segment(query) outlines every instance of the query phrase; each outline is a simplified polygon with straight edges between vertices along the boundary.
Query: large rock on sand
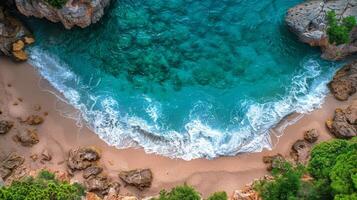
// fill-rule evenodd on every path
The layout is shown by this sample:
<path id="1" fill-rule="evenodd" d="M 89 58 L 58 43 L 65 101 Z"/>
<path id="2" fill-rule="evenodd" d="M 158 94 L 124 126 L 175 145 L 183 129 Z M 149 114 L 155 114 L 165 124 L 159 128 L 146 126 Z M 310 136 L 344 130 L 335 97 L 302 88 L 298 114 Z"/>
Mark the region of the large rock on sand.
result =
<path id="1" fill-rule="evenodd" d="M 61 22 L 68 30 L 74 26 L 78 26 L 82 28 L 89 26 L 91 24 L 98 22 L 104 14 L 104 10 L 109 4 L 111 0 L 81 0 L 83 1 L 75 0 L 69 0 L 62 7 L 58 8 L 52 6 L 44 0 L 15 0 L 16 5 L 19 11 L 23 14 L 27 16 L 32 16 L 40 18 L 45 18 L 53 22 Z"/>
<path id="2" fill-rule="evenodd" d="M 150 187 L 153 179 L 152 173 L 150 169 L 135 169 L 137 170 L 125 171 L 120 172 L 119 177 L 127 184 L 135 187 L 139 189 L 139 190 L 143 190 Z"/>
<path id="3" fill-rule="evenodd" d="M 319 134 L 318 130 L 314 129 L 310 129 L 312 130 L 309 130 L 304 133 L 304 137 L 305 141 L 309 142 L 310 143 L 314 143 L 318 140 Z"/>
<path id="4" fill-rule="evenodd" d="M 345 109 L 339 109 L 339 108 L 335 110 L 335 114 L 333 120 L 328 120 L 327 126 L 332 134 L 334 134 L 337 138 L 341 138 L 348 139 L 357 136 L 357 100 L 354 100 L 350 106 L 349 106 Z"/>
<path id="5" fill-rule="evenodd" d="M 9 121 L 3 120 L 1 120 L 0 123 L 0 134 L 5 134 L 9 132 L 13 126 L 13 123 Z"/>
<path id="6" fill-rule="evenodd" d="M 306 163 L 309 159 L 310 154 L 311 146 L 309 143 L 304 140 L 297 140 L 293 145 L 291 149 L 291 154 L 294 160 L 298 163 L 302 164 L 306 164 Z"/>
<path id="7" fill-rule="evenodd" d="M 83 147 L 81 148 L 73 149 L 69 151 L 69 155 L 67 164 L 70 170 L 74 171 L 77 170 L 83 170 L 93 165 L 95 161 L 99 160 L 100 159 L 100 155 L 98 150 L 92 147 Z"/>
<path id="8" fill-rule="evenodd" d="M 288 10 L 285 20 L 290 30 L 298 36 L 301 41 L 309 44 L 312 46 L 320 46 L 323 52 L 322 57 L 331 60 L 338 60 L 350 55 L 357 53 L 357 28 L 353 29 L 350 35 L 350 42 L 347 44 L 343 44 L 336 46 L 332 44 L 329 44 L 326 32 L 328 26 L 326 16 L 328 11 L 334 10 L 338 19 L 348 16 L 353 16 L 357 17 L 357 0 L 308 0 Z"/>
<path id="9" fill-rule="evenodd" d="M 24 50 L 26 46 L 32 44 L 34 41 L 33 37 L 29 30 L 18 20 L 11 16 L 9 12 L 0 6 L 0 55 L 3 54 L 12 58 L 17 61 L 27 61 L 28 56 Z"/>
<path id="10" fill-rule="evenodd" d="M 13 171 L 24 163 L 24 161 L 25 161 L 23 157 L 18 155 L 18 154 L 13 152 L 13 153 L 8 154 L 1 162 L 0 167 L 0 177 L 5 180 L 6 178 L 10 176 Z"/>
<path id="11" fill-rule="evenodd" d="M 91 177 L 84 182 L 85 188 L 86 186 L 87 191 L 92 192 L 94 192 L 101 195 L 105 195 L 108 194 L 110 188 L 110 184 L 107 176 L 102 175 L 98 175 L 98 176 Z"/>
<path id="12" fill-rule="evenodd" d="M 333 79 L 328 85 L 330 89 L 330 90 L 335 97 L 337 99 L 343 101 L 347 100 L 347 99 L 357 91 L 357 61 L 354 61 L 353 63 L 347 64 L 337 71 L 333 78 Z"/>
<path id="13" fill-rule="evenodd" d="M 32 146 L 38 143 L 39 142 L 39 138 L 36 130 L 32 130 L 28 129 L 27 130 L 19 131 L 18 132 L 15 136 L 15 140 L 19 142 L 21 145 L 26 146 Z"/>

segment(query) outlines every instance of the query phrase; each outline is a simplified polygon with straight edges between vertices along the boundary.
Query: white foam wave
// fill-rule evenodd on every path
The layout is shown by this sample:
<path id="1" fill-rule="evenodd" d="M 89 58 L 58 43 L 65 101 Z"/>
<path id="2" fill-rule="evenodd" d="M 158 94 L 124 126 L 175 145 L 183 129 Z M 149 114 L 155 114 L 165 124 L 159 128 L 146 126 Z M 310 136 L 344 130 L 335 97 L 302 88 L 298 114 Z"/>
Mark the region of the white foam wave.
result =
<path id="1" fill-rule="evenodd" d="M 104 140 L 109 144 L 118 148 L 137 147 L 143 147 L 146 152 L 159 154 L 174 158 L 181 158 L 187 160 L 204 157 L 209 158 L 225 155 L 236 155 L 237 153 L 262 151 L 265 148 L 270 149 L 272 146 L 269 129 L 278 123 L 283 117 L 292 112 L 307 113 L 320 106 L 327 92 L 326 83 L 330 77 L 320 77 L 321 70 L 319 64 L 313 60 L 304 61 L 303 65 L 305 69 L 293 79 L 289 94 L 279 100 L 260 104 L 251 100 L 247 100 L 239 104 L 248 106 L 245 116 L 240 122 L 240 127 L 234 130 L 219 130 L 211 128 L 195 115 L 190 116 L 190 120 L 185 126 L 185 133 L 181 133 L 174 131 L 166 131 L 163 135 L 159 125 L 155 124 L 153 125 L 138 117 L 120 113 L 118 102 L 109 95 L 95 96 L 88 94 L 88 98 L 92 100 L 92 106 L 84 105 L 79 90 L 86 87 L 76 75 L 70 71 L 68 66 L 46 52 L 37 47 L 30 49 L 30 63 L 37 68 L 40 74 L 52 84 L 65 98 L 63 100 L 72 105 L 77 109 L 81 111 L 82 118 L 87 122 L 88 126 L 92 129 Z M 153 121 L 156 122 L 160 116 L 160 105 L 152 100 L 146 97 L 148 104 L 146 111 Z M 94 105 L 100 105 L 101 109 L 99 110 L 94 109 Z"/>

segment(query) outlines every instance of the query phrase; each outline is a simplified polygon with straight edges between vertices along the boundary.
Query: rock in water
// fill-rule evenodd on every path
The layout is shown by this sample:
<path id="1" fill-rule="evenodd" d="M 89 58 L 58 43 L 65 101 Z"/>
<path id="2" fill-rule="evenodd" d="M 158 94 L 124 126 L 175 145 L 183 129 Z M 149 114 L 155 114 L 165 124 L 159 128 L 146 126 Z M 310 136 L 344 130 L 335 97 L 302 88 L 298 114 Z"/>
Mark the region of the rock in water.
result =
<path id="1" fill-rule="evenodd" d="M 79 170 L 83 170 L 91 166 L 92 166 L 93 162 L 94 162 L 100 159 L 100 155 L 98 151 L 94 148 L 90 147 L 83 147 L 81 148 L 70 150 L 67 164 L 70 170 L 74 170 L 72 171 Z"/>
<path id="2" fill-rule="evenodd" d="M 5 134 L 9 132 L 13 126 L 13 123 L 9 121 L 1 120 L 0 123 L 0 134 Z"/>
<path id="3" fill-rule="evenodd" d="M 320 46 L 323 52 L 322 57 L 329 60 L 338 60 L 350 55 L 357 53 L 357 28 L 354 28 L 350 34 L 351 39 L 349 43 L 336 46 L 329 43 L 326 31 L 328 26 L 326 16 L 328 11 L 335 11 L 337 19 L 348 16 L 353 16 L 357 17 L 357 0 L 331 0 L 327 1 L 323 0 L 308 0 L 288 10 L 285 20 L 290 30 L 298 36 L 301 41 L 309 44 L 312 46 Z"/>
<path id="4" fill-rule="evenodd" d="M 89 26 L 91 24 L 98 22 L 104 14 L 104 10 L 109 4 L 111 0 L 86 0 L 82 1 L 74 0 L 68 0 L 67 3 L 60 8 L 56 8 L 52 6 L 44 0 L 35 0 L 37 1 L 29 0 L 15 0 L 16 5 L 19 11 L 23 14 L 27 16 L 32 16 L 40 18 L 45 18 L 53 22 L 61 22 L 68 30 L 74 26 L 78 26 L 82 28 Z"/>
<path id="5" fill-rule="evenodd" d="M 347 99 L 357 91 L 357 61 L 355 61 L 351 63 L 346 65 L 339 70 L 338 70 L 334 76 L 332 81 L 328 84 L 330 90 L 335 97 L 337 99 L 343 101 L 347 100 Z"/>
<path id="6" fill-rule="evenodd" d="M 22 144 L 20 145 L 27 146 L 32 146 L 38 143 L 39 142 L 39 138 L 36 130 L 32 130 L 28 129 L 24 131 L 18 131 L 18 132 L 15 137 L 16 140 Z"/>
<path id="7" fill-rule="evenodd" d="M 348 139 L 357 136 L 357 100 L 354 100 L 350 106 L 345 109 L 336 109 L 333 121 L 328 124 L 328 127 L 331 133 L 335 135 L 337 138 L 341 138 Z"/>
<path id="8" fill-rule="evenodd" d="M 0 55 L 2 51 L 2 53 L 12 58 L 17 61 L 27 61 L 28 56 L 24 50 L 25 46 L 32 44 L 34 41 L 33 37 L 29 30 L 18 20 L 12 17 L 4 8 L 0 6 Z"/>
<path id="9" fill-rule="evenodd" d="M 131 185 L 139 189 L 140 190 L 142 190 L 151 186 L 152 180 L 153 178 L 152 173 L 150 169 L 135 169 L 137 170 L 126 171 L 120 172 L 119 176 L 126 184 Z"/>

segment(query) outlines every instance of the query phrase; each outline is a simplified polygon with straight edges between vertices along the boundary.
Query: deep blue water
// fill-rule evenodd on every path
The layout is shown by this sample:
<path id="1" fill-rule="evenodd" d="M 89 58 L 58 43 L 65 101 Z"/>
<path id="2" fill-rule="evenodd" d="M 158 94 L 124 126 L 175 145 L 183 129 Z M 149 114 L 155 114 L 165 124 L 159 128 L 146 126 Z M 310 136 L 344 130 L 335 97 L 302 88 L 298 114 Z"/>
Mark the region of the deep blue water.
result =
<path id="1" fill-rule="evenodd" d="M 319 57 L 319 51 L 301 43 L 289 32 L 284 24 L 284 15 L 288 8 L 302 1 L 299 0 L 140 0 L 135 1 L 118 0 L 112 4 L 104 18 L 97 24 L 85 29 L 66 30 L 59 25 L 33 19 L 29 23 L 35 33 L 37 44 L 31 50 L 31 61 L 45 78 L 65 96 L 68 102 L 82 111 L 83 117 L 91 128 L 105 141 L 120 148 L 132 146 L 141 146 L 148 152 L 154 152 L 168 156 L 189 159 L 204 157 L 211 158 L 223 155 L 234 155 L 240 152 L 260 151 L 263 147 L 270 148 L 269 129 L 290 112 L 308 112 L 320 105 L 326 91 L 325 83 L 331 76 L 336 67 L 333 63 L 324 62 Z"/>

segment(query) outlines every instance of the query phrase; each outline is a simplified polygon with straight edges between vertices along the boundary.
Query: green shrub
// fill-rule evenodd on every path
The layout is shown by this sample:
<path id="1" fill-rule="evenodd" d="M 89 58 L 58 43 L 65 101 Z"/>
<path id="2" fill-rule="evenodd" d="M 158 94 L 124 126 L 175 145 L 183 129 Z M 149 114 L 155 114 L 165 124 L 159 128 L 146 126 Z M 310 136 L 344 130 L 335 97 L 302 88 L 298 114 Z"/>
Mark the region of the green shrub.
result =
<path id="1" fill-rule="evenodd" d="M 55 175 L 52 173 L 46 170 L 43 170 L 39 172 L 38 177 L 39 179 L 50 180 L 55 180 Z"/>
<path id="2" fill-rule="evenodd" d="M 161 191 L 159 196 L 158 198 L 154 198 L 151 200 L 199 200 L 201 199 L 199 193 L 193 188 L 187 185 L 182 185 L 184 186 L 178 186 L 174 188 L 169 192 L 168 192 L 164 190 Z"/>
<path id="3" fill-rule="evenodd" d="M 329 11 L 327 14 L 327 20 L 328 24 L 327 33 L 329 37 L 329 41 L 330 43 L 334 43 L 337 45 L 347 43 L 349 42 L 349 35 L 354 26 L 356 26 L 356 20 L 354 16 L 349 16 L 345 18 L 342 19 L 342 23 L 339 23 L 336 17 L 336 15 L 334 11 Z"/>
<path id="4" fill-rule="evenodd" d="M 293 167 L 290 163 L 286 162 L 282 165 L 283 167 L 279 170 L 273 171 L 274 180 L 270 181 L 265 180 L 259 181 L 254 185 L 255 190 L 258 191 L 261 196 L 264 200 L 289 200 L 298 199 L 298 195 L 300 190 L 302 186 L 301 179 L 304 171 L 303 166 Z"/>
<path id="5" fill-rule="evenodd" d="M 228 198 L 227 193 L 225 192 L 217 192 L 213 194 L 206 200 L 227 200 Z"/>
<path id="6" fill-rule="evenodd" d="M 343 18 L 342 22 L 343 26 L 345 26 L 349 32 L 352 31 L 353 27 L 356 26 L 356 18 L 353 16 L 349 16 L 345 18 Z"/>
<path id="7" fill-rule="evenodd" d="M 337 140 L 332 140 L 327 142 L 323 142 L 317 145 L 312 149 L 311 154 L 310 163 L 309 161 L 308 169 L 311 175 L 317 179 L 328 178 L 332 168 L 335 165 L 337 156 L 344 153 L 348 152 L 349 148 L 349 143 L 345 140 L 335 139 Z"/>
<path id="8" fill-rule="evenodd" d="M 67 2 L 69 0 L 44 0 L 52 6 L 58 9 L 62 8 Z"/>
<path id="9" fill-rule="evenodd" d="M 28 177 L 20 181 L 13 182 L 10 187 L 4 187 L 0 188 L 0 199 L 3 200 L 80 200 L 83 195 L 83 187 L 78 185 L 73 185 L 65 182 L 61 182 L 55 179 L 53 174 L 52 174 L 47 171 L 44 171 L 39 173 L 39 174 L 36 178 Z"/>
<path id="10" fill-rule="evenodd" d="M 356 183 L 355 185 L 357 174 L 357 149 L 356 149 L 344 154 L 343 154 L 337 157 L 337 159 L 336 163 L 332 169 L 330 174 L 331 184 L 331 188 L 333 189 L 334 193 L 341 194 L 350 194 L 357 190 Z"/>
<path id="11" fill-rule="evenodd" d="M 334 199 L 335 200 L 357 200 L 357 193 L 354 193 L 350 195 L 336 195 Z"/>

